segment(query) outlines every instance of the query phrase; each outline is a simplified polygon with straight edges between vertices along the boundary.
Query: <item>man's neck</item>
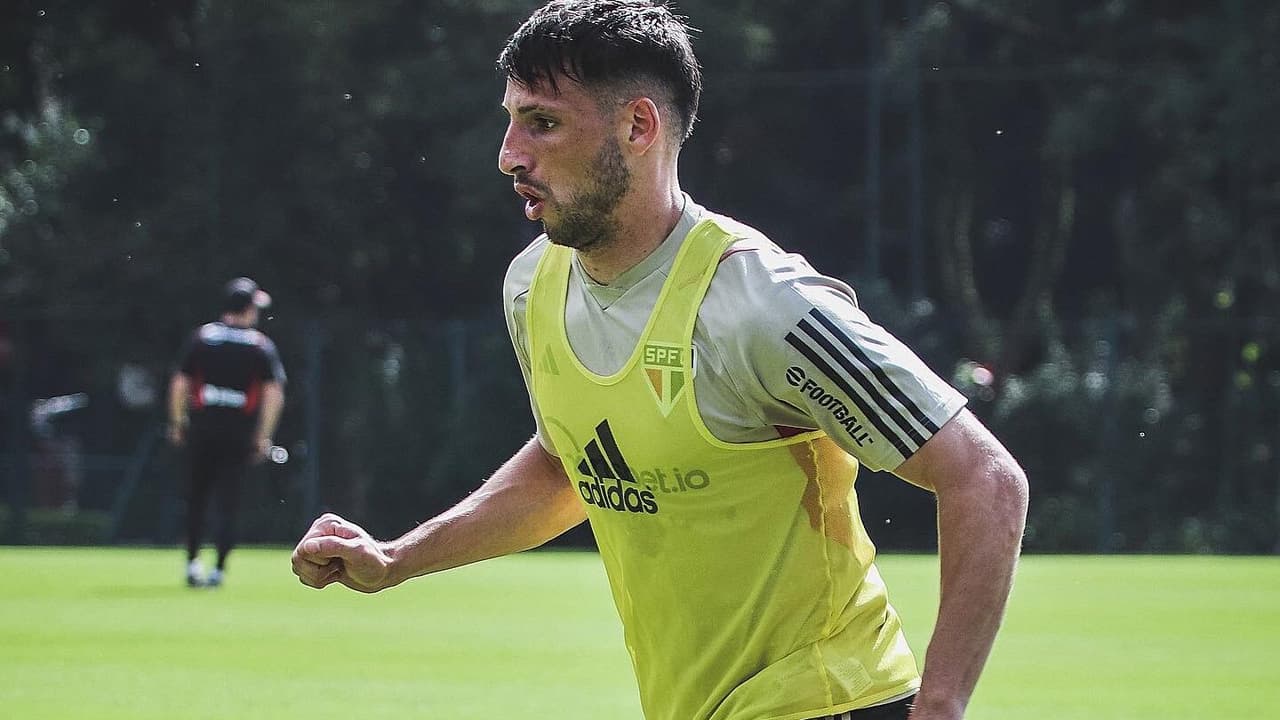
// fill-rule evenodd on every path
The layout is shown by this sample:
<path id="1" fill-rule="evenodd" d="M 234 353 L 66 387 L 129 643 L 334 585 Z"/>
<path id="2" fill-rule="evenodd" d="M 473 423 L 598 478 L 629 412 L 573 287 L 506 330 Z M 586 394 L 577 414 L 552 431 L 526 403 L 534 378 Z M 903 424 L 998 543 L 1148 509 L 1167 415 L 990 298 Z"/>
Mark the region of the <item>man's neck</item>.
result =
<path id="1" fill-rule="evenodd" d="M 221 318 L 221 322 L 226 326 L 241 329 L 248 329 L 253 326 L 241 315 L 230 313 L 224 313 Z"/>
<path id="2" fill-rule="evenodd" d="M 661 245 L 678 223 L 683 211 L 684 197 L 678 185 L 674 182 L 647 196 L 639 196 L 623 201 L 616 212 L 618 236 L 604 247 L 577 252 L 583 268 L 593 281 L 607 286 L 625 272 L 642 261 Z"/>

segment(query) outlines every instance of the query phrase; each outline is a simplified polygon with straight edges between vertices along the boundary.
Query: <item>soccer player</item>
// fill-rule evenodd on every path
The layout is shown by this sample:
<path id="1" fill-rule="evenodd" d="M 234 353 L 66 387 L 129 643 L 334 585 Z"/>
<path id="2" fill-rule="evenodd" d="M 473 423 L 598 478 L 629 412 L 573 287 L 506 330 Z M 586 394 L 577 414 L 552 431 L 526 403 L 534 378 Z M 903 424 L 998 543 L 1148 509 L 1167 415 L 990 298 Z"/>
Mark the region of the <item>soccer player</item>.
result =
<path id="1" fill-rule="evenodd" d="M 261 310 L 269 306 L 272 298 L 251 279 L 242 277 L 231 280 L 225 287 L 221 320 L 201 325 L 186 342 L 170 382 L 168 439 L 176 446 L 187 446 L 189 466 L 187 497 L 187 584 L 192 587 L 221 585 L 226 563 L 234 544 L 234 530 L 240 484 L 249 465 L 264 460 L 283 407 L 286 376 L 273 341 L 255 327 Z M 199 556 L 206 513 L 212 497 L 217 505 L 215 536 L 217 555 L 215 568 L 205 578 Z"/>
<path id="2" fill-rule="evenodd" d="M 319 588 L 335 583 L 373 593 L 420 575 L 534 547 L 588 518 L 600 547 L 648 720 L 960 719 L 1000 624 L 1019 552 L 1027 501 L 1026 478 L 1010 454 L 964 407 L 964 399 L 858 308 L 852 289 L 776 246 L 760 232 L 696 204 L 679 186 L 676 159 L 694 124 L 702 82 L 685 25 L 665 7 L 645 0 L 556 0 L 536 11 L 512 36 L 498 59 L 507 81 L 503 106 L 511 117 L 498 157 L 529 217 L 546 229 L 510 265 L 503 288 L 506 316 L 537 420 L 537 434 L 465 501 L 392 542 L 378 542 L 356 524 L 330 513 L 318 518 L 296 547 L 292 567 L 303 583 Z M 886 470 L 936 493 L 942 578 L 940 608 L 922 679 L 873 560 L 875 550 L 861 522 L 852 484 L 859 464 Z"/>

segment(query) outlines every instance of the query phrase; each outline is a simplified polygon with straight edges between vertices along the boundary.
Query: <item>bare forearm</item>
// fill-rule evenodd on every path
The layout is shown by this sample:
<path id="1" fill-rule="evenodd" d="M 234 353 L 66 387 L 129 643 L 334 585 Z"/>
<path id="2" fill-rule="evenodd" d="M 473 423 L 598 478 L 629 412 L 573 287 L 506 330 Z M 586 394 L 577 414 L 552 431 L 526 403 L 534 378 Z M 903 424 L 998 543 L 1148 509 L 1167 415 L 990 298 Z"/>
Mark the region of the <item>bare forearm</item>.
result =
<path id="1" fill-rule="evenodd" d="M 187 421 L 187 400 L 189 392 L 189 380 L 185 374 L 175 373 L 171 378 L 169 390 L 168 419 L 171 426 L 184 426 Z"/>
<path id="2" fill-rule="evenodd" d="M 272 438 L 277 427 L 284 405 L 284 390 L 278 382 L 266 383 L 263 389 L 262 403 L 255 437 L 266 440 Z"/>
<path id="3" fill-rule="evenodd" d="M 557 460 L 546 453 L 535 438 L 531 440 L 478 489 L 457 505 L 396 540 L 385 544 L 384 549 L 391 561 L 389 584 L 394 585 L 410 578 L 536 547 L 580 523 L 586 517 L 581 505 Z"/>
<path id="4" fill-rule="evenodd" d="M 914 717 L 961 718 L 989 654 L 1000 625 L 1012 583 L 1025 522 L 1027 495 L 1026 480 L 1011 458 L 987 467 L 982 477 L 950 488 L 938 496 L 941 593 L 937 622 L 926 655 L 923 681 Z"/>

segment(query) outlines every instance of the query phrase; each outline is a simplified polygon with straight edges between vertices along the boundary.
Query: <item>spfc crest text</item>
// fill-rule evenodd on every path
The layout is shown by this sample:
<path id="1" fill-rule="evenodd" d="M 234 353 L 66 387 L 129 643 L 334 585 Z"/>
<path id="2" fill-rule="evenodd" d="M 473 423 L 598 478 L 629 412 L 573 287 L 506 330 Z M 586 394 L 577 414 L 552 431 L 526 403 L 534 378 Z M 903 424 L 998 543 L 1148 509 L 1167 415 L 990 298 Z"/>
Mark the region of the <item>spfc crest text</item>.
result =
<path id="1" fill-rule="evenodd" d="M 686 375 L 684 359 L 686 353 L 692 353 L 692 347 L 656 342 L 649 342 L 644 347 L 642 365 L 649 387 L 663 416 L 668 416 L 679 400 L 690 380 Z M 692 357 L 690 357 L 689 368 L 693 366 Z"/>

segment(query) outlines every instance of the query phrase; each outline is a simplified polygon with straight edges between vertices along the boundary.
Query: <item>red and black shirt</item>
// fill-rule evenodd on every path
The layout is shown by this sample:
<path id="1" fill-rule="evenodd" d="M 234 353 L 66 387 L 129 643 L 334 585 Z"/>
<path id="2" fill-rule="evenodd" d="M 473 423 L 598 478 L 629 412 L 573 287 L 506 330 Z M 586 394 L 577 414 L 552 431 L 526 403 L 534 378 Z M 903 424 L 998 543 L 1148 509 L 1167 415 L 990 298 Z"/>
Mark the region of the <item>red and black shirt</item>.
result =
<path id="1" fill-rule="evenodd" d="M 251 431 L 259 413 L 263 385 L 268 382 L 285 383 L 286 375 L 274 343 L 258 329 L 232 327 L 220 322 L 212 322 L 199 327 L 188 341 L 179 358 L 179 370 L 191 379 L 188 405 L 193 430 Z"/>

